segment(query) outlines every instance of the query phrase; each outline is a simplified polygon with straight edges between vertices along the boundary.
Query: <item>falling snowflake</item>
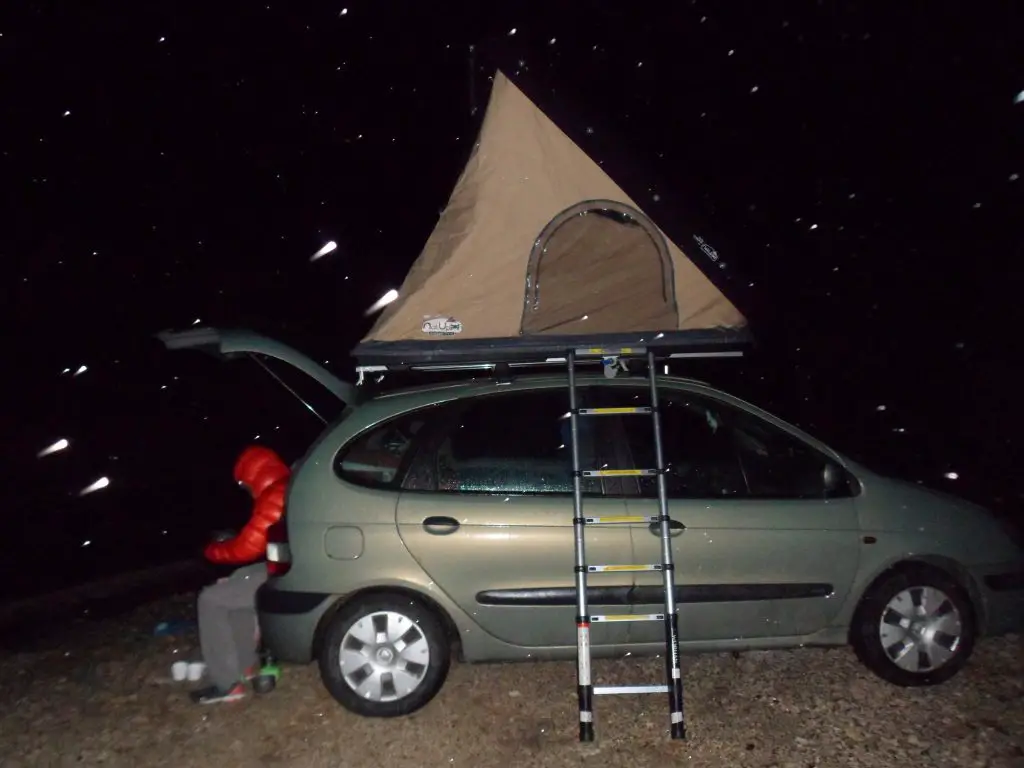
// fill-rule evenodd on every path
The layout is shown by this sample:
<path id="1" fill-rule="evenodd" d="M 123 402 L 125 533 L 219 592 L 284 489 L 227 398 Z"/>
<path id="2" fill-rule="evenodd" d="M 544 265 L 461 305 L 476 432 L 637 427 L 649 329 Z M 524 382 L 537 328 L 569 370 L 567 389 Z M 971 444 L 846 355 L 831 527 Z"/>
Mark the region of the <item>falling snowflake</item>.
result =
<path id="1" fill-rule="evenodd" d="M 62 451 L 68 448 L 70 444 L 66 438 L 61 438 L 37 453 L 37 457 L 40 458 Z"/>
<path id="2" fill-rule="evenodd" d="M 108 477 L 105 476 L 98 479 L 80 491 L 78 496 L 83 496 L 105 488 L 109 487 L 110 481 Z"/>
<path id="3" fill-rule="evenodd" d="M 399 295 L 397 290 L 392 289 L 388 291 L 376 302 L 367 310 L 365 314 L 369 315 L 379 311 L 396 300 Z"/>
<path id="4" fill-rule="evenodd" d="M 337 249 L 337 243 L 333 240 L 326 243 L 315 253 L 310 257 L 310 261 L 314 261 L 332 252 Z"/>

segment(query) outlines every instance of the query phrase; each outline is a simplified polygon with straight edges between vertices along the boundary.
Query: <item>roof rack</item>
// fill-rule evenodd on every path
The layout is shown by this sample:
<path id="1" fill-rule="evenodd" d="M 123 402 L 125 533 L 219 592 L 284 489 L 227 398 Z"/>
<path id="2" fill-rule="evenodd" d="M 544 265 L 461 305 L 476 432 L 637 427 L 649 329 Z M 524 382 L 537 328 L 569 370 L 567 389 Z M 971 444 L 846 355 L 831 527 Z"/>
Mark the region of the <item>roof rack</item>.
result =
<path id="1" fill-rule="evenodd" d="M 579 365 L 604 365 L 606 360 L 624 358 L 647 358 L 648 346 L 632 346 L 628 347 L 614 346 L 586 346 L 567 349 L 563 355 L 553 355 L 540 359 L 504 359 L 440 362 L 402 362 L 389 364 L 362 365 L 355 367 L 358 376 L 357 385 L 363 385 L 367 374 L 379 374 L 381 378 L 388 372 L 408 371 L 421 372 L 456 372 L 489 371 L 499 372 L 512 369 L 542 369 L 555 366 L 562 368 L 567 364 L 569 351 L 573 352 Z M 743 357 L 743 350 L 707 350 L 679 352 L 672 352 L 665 349 L 658 354 L 659 360 L 706 358 L 720 358 Z"/>

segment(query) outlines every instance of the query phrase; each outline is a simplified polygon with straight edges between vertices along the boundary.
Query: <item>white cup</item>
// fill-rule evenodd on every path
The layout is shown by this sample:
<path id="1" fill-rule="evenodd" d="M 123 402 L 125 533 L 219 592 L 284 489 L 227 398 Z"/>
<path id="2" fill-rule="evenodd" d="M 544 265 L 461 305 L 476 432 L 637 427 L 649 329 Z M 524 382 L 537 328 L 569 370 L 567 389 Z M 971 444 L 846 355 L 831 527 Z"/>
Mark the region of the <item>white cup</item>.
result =
<path id="1" fill-rule="evenodd" d="M 201 662 L 193 662 L 187 664 L 187 678 L 190 682 L 194 682 L 198 681 L 202 678 L 205 671 L 205 663 Z"/>
<path id="2" fill-rule="evenodd" d="M 171 673 L 172 680 L 176 682 L 181 682 L 187 679 L 189 663 L 185 661 L 177 661 L 172 664 Z"/>

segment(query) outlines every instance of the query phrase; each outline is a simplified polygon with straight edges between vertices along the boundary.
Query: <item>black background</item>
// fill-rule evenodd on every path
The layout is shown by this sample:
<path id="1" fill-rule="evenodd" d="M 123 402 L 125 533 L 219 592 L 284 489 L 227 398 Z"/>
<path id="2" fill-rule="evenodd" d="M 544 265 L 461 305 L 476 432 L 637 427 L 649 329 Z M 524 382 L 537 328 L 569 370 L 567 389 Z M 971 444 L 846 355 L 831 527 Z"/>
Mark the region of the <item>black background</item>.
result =
<path id="1" fill-rule="evenodd" d="M 1022 507 L 1019 309 L 1024 118 L 1023 17 L 1014 3 L 606 3 L 353 2 L 345 3 L 31 3 L 8 9 L 0 32 L 3 301 L 4 473 L 12 493 L 4 510 L 0 592 L 18 594 L 197 552 L 211 528 L 244 523 L 249 504 L 230 482 L 233 457 L 258 435 L 290 460 L 300 457 L 320 424 L 248 361 L 225 365 L 194 353 L 166 353 L 151 334 L 194 323 L 252 328 L 293 344 L 351 380 L 349 352 L 371 323 L 362 313 L 388 289 L 398 287 L 435 223 L 473 143 L 494 68 L 499 65 L 683 247 L 699 231 L 729 265 L 716 278 L 749 319 L 760 344 L 747 361 L 676 366 L 674 372 L 703 377 L 794 422 L 870 466 L 952 491 L 1014 515 Z M 72 441 L 70 450 L 38 460 L 37 452 L 62 436 Z M 111 486 L 82 498 L 77 492 L 102 475 Z M 309 258 L 328 239 L 339 249 L 314 263 Z"/>

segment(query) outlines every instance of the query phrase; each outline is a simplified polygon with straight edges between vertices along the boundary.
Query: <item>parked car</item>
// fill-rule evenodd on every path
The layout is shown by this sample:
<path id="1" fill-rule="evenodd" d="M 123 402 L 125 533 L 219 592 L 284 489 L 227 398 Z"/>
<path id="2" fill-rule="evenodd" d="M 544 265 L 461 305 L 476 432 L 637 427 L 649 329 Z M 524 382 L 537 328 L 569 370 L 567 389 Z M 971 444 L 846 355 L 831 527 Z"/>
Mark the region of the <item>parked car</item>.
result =
<path id="1" fill-rule="evenodd" d="M 401 716 L 423 707 L 442 688 L 453 652 L 464 662 L 573 658 L 576 654 L 571 463 L 568 447 L 568 397 L 564 373 L 455 381 L 366 396 L 291 348 L 251 333 L 201 329 L 161 335 L 168 347 L 275 356 L 312 376 L 338 398 L 338 411 L 293 471 L 284 521 L 272 530 L 268 557 L 269 579 L 257 596 L 263 640 L 279 659 L 300 664 L 318 660 L 323 683 L 342 706 L 365 716 Z M 852 644 L 862 662 L 883 679 L 900 686 L 932 685 L 948 680 L 966 665 L 978 637 L 1017 630 L 1024 615 L 1024 554 L 995 517 L 972 503 L 871 471 L 775 416 L 697 380 L 661 376 L 660 387 L 670 512 L 677 530 L 673 540 L 682 651 L 735 651 Z M 581 456 L 592 468 L 653 466 L 651 420 L 633 416 L 581 420 Z M 589 577 L 589 598 L 596 611 L 652 613 L 663 609 L 660 573 L 595 573 Z M 594 516 L 657 514 L 654 478 L 587 478 L 583 511 Z M 590 563 L 661 562 L 657 530 L 634 524 L 597 527 L 586 536 Z M 595 657 L 663 652 L 661 623 L 630 622 L 594 625 L 592 640 Z M 646 378 L 579 375 L 580 407 L 636 405 L 648 401 Z"/>

